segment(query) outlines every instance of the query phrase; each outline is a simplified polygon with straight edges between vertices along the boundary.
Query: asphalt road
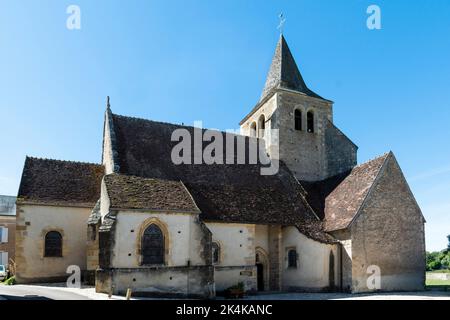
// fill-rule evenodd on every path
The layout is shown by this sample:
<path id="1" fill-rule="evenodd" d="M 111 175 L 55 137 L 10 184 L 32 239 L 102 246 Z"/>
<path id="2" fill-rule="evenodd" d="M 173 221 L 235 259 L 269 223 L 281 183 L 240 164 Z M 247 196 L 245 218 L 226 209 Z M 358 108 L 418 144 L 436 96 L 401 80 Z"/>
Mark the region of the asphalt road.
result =
<path id="1" fill-rule="evenodd" d="M 50 287 L 39 287 L 31 285 L 16 285 L 12 286 L 0 285 L 0 300 L 91 300 L 85 296 L 80 295 L 72 292 L 69 292 Z"/>

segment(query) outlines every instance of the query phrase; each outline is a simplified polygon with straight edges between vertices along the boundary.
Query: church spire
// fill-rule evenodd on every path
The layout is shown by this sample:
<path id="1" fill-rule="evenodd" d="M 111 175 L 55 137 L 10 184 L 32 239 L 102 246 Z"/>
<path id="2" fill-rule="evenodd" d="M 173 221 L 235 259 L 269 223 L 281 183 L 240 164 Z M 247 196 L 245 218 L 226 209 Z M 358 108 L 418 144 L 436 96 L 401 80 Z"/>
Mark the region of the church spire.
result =
<path id="1" fill-rule="evenodd" d="M 283 88 L 297 91 L 312 97 L 324 99 L 312 91 L 307 87 L 303 79 L 289 48 L 283 34 L 281 34 L 277 44 L 275 52 L 261 97 L 260 101 L 266 97 L 273 88 Z"/>

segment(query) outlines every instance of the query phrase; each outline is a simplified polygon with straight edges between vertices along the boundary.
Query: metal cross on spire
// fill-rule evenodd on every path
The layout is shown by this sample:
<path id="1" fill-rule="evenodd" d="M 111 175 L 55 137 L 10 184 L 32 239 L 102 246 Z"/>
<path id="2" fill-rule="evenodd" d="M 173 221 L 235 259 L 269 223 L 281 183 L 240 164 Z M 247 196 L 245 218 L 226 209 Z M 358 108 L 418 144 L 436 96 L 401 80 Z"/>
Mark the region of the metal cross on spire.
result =
<path id="1" fill-rule="evenodd" d="M 280 21 L 278 26 L 277 28 L 280 32 L 280 34 L 283 34 L 283 29 L 286 19 L 285 20 L 284 16 L 282 12 L 279 15 L 279 17 Z"/>

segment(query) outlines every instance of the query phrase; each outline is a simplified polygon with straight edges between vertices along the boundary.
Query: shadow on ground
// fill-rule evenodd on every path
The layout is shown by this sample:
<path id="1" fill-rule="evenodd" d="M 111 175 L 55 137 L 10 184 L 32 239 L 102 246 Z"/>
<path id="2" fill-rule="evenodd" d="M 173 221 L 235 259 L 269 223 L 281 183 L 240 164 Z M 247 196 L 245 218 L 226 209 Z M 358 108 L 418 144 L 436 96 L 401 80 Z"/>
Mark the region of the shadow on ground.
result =
<path id="1" fill-rule="evenodd" d="M 43 296 L 33 295 L 18 296 L 8 295 L 1 295 L 0 297 L 7 300 L 52 300 L 48 298 Z"/>

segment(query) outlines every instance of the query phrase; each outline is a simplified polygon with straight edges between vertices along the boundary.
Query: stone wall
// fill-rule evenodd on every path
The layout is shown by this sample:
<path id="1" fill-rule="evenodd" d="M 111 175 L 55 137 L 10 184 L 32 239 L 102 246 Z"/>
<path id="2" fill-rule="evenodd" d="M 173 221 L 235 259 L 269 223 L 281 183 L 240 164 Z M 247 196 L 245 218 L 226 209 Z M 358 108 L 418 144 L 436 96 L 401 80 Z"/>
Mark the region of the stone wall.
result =
<path id="1" fill-rule="evenodd" d="M 110 174 L 114 172 L 118 172 L 119 168 L 118 166 L 117 151 L 115 147 L 116 141 L 115 133 L 114 131 L 114 127 L 111 110 L 108 107 L 105 112 L 104 123 L 103 139 L 102 162 L 104 166 L 105 170 L 105 174 Z"/>
<path id="2" fill-rule="evenodd" d="M 303 291 L 310 292 L 333 291 L 340 286 L 340 270 L 339 245 L 328 244 L 324 244 L 313 240 L 300 233 L 296 227 L 284 227 L 282 233 L 282 255 L 281 259 L 282 281 L 282 289 L 286 291 Z M 298 256 L 296 268 L 288 267 L 288 250 L 295 249 Z"/>
<path id="3" fill-rule="evenodd" d="M 87 224 L 87 238 L 86 253 L 87 263 L 86 267 L 87 271 L 86 278 L 86 282 L 89 284 L 95 284 L 95 271 L 99 266 L 99 232 L 100 222 L 96 224 Z"/>
<path id="4" fill-rule="evenodd" d="M 255 246 L 255 225 L 249 224 L 227 223 L 222 223 L 206 222 L 208 228 L 212 233 L 212 241 L 218 243 L 220 248 L 220 255 L 219 262 L 215 266 L 215 272 L 214 272 L 216 291 L 220 292 L 232 286 L 236 285 L 240 282 L 244 283 L 245 289 L 249 291 L 256 290 Z"/>
<path id="5" fill-rule="evenodd" d="M 359 214 L 351 225 L 352 243 L 352 248 L 351 252 L 353 265 L 352 278 L 352 292 L 359 292 L 371 291 L 367 285 L 368 267 L 372 265 L 379 266 L 381 273 L 381 286 L 380 290 L 385 291 L 423 290 L 425 282 L 425 262 L 424 219 L 394 156 L 390 154 L 387 159 Z"/>
<path id="6" fill-rule="evenodd" d="M 86 270 L 86 246 L 87 240 L 86 227 L 86 223 L 92 208 L 65 207 L 33 205 L 19 205 L 17 207 L 16 245 L 16 262 L 17 266 L 16 279 L 19 283 L 51 281 L 59 281 L 64 280 L 69 276 L 66 272 L 68 266 L 73 265 L 79 266 L 82 271 Z M 45 234 L 49 231 L 54 231 L 61 232 L 63 239 L 63 253 L 62 257 L 44 257 L 44 250 Z"/>
<path id="7" fill-rule="evenodd" d="M 354 143 L 329 121 L 327 121 L 326 124 L 325 136 L 326 158 L 326 176 L 331 177 L 350 170 L 357 165 L 357 147 Z"/>
<path id="8" fill-rule="evenodd" d="M 261 105 L 241 126 L 241 134 L 250 135 L 252 122 L 259 125 L 258 120 L 263 114 L 266 120 L 265 128 L 278 129 L 278 137 L 266 129 L 264 136 L 267 151 L 272 158 L 278 158 L 285 162 L 288 167 L 299 180 L 312 181 L 322 180 L 334 175 L 351 169 L 356 163 L 356 153 L 357 147 L 340 131 L 332 123 L 333 115 L 332 102 L 311 97 L 295 92 L 279 89 L 275 94 Z M 310 111 L 314 113 L 314 133 L 307 132 L 307 114 Z M 295 110 L 300 110 L 302 114 L 302 130 L 295 130 L 295 121 L 294 114 Z M 279 150 L 277 155 L 275 149 Z"/>
<path id="9" fill-rule="evenodd" d="M 198 214 L 178 212 L 167 212 L 147 210 L 112 210 L 108 208 L 107 194 L 103 193 L 102 198 L 106 204 L 101 204 L 100 209 L 103 219 L 102 224 L 99 229 L 99 269 L 97 269 L 95 282 L 97 292 L 108 292 L 113 288 L 114 293 L 123 294 L 130 287 L 135 293 L 156 295 L 165 293 L 166 295 L 209 297 L 214 294 L 214 270 L 211 263 L 211 232 L 199 218 Z M 142 265 L 142 237 L 147 227 L 153 224 L 157 225 L 163 233 L 164 247 L 164 264 L 152 266 Z"/>
<path id="10" fill-rule="evenodd" d="M 351 292 L 352 284 L 352 246 L 351 233 L 349 229 L 339 230 L 331 233 L 333 237 L 340 241 L 340 247 L 338 253 L 340 264 L 340 269 L 341 271 L 339 275 L 340 279 L 339 281 L 341 290 L 345 292 Z"/>
<path id="11" fill-rule="evenodd" d="M 279 138 L 280 142 L 280 157 L 287 165 L 296 177 L 300 180 L 313 181 L 320 180 L 325 178 L 325 127 L 326 121 L 332 117 L 332 105 L 321 100 L 308 97 L 296 93 L 286 92 L 280 92 L 278 95 L 278 105 L 277 126 L 280 130 Z M 297 108 L 302 114 L 302 130 L 295 130 L 294 123 L 294 112 Z M 307 114 L 310 110 L 314 113 L 314 133 L 307 132 Z"/>
<path id="12" fill-rule="evenodd" d="M 269 257 L 269 290 L 276 291 L 281 290 L 282 286 L 282 261 L 283 257 L 282 240 L 282 231 L 281 226 L 272 225 L 268 227 Z"/>
<path id="13" fill-rule="evenodd" d="M 129 268 L 118 268 L 97 270 L 96 275 L 97 280 L 96 287 L 97 292 L 125 295 L 128 289 L 131 289 L 134 296 L 172 297 L 185 298 L 183 297 L 202 298 L 211 298 L 215 296 L 214 287 L 214 271 L 213 266 L 199 266 L 183 267 L 151 267 Z"/>
<path id="14" fill-rule="evenodd" d="M 203 239 L 205 230 L 200 227 L 200 222 L 197 214 L 188 214 L 165 212 L 153 212 L 124 210 L 117 213 L 116 218 L 114 240 L 115 244 L 113 250 L 111 266 L 117 268 L 132 268 L 141 266 L 141 257 L 140 246 L 143 233 L 146 227 L 152 223 L 156 223 L 164 233 L 166 257 L 165 264 L 169 266 L 205 265 L 205 250 L 211 247 L 206 248 Z M 207 253 L 209 259 L 211 253 L 209 250 Z"/>

